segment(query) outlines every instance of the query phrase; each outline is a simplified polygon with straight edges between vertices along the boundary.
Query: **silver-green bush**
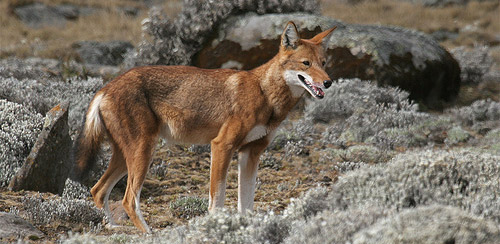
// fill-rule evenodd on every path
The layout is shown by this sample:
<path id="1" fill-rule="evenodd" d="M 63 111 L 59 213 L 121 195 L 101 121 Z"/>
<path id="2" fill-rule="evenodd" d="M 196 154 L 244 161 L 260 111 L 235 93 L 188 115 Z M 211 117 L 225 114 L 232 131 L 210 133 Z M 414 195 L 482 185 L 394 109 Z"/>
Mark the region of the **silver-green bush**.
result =
<path id="1" fill-rule="evenodd" d="M 184 196 L 186 197 L 181 197 L 175 200 L 170 203 L 170 208 L 173 215 L 177 217 L 189 219 L 203 214 L 207 212 L 208 206 L 208 199 L 204 198 L 201 198 L 193 196 Z"/>
<path id="2" fill-rule="evenodd" d="M 480 83 L 483 77 L 490 69 L 493 64 L 493 58 L 489 55 L 487 46 L 478 46 L 469 51 L 467 51 L 464 47 L 460 47 L 452 49 L 451 53 L 458 62 L 460 66 L 461 72 L 461 79 L 463 83 Z"/>
<path id="3" fill-rule="evenodd" d="M 352 116 L 358 110 L 368 111 L 382 107 L 391 106 L 403 111 L 416 111 L 418 108 L 416 104 L 410 103 L 408 99 L 409 93 L 393 87 L 379 87 L 375 84 L 369 81 L 363 81 L 359 79 L 339 79 L 337 82 L 333 83 L 326 93 L 324 99 L 320 100 L 310 100 L 305 107 L 305 117 L 314 121 L 327 123 L 333 120 L 344 120 Z"/>
<path id="4" fill-rule="evenodd" d="M 29 220 L 36 225 L 43 225 L 50 224 L 55 221 L 59 223 L 73 223 L 87 225 L 96 225 L 101 223 L 105 215 L 103 211 L 95 207 L 94 203 L 84 200 L 70 200 L 56 196 L 51 197 L 47 199 L 42 198 L 39 194 L 34 196 L 24 197 L 22 200 L 23 207 L 26 212 L 23 217 Z"/>
<path id="5" fill-rule="evenodd" d="M 361 204 L 368 203 L 372 206 L 400 209 L 422 205 L 439 204 L 455 206 L 500 223 L 500 200 L 498 192 L 500 188 L 500 182 L 496 179 L 500 173 L 500 157 L 473 148 L 454 151 L 436 150 L 416 151 L 398 155 L 386 165 L 378 165 L 362 167 L 358 170 L 352 171 L 341 177 L 333 187 L 326 201 L 332 209 L 344 209 Z"/>
<path id="6" fill-rule="evenodd" d="M 500 183 L 497 179 L 500 172 L 500 157 L 472 149 L 461 149 L 457 151 L 435 150 L 416 151 L 400 154 L 386 164 L 364 165 L 339 177 L 338 181 L 330 188 L 318 187 L 309 191 L 300 198 L 292 199 L 288 207 L 279 215 L 271 213 L 244 214 L 236 213 L 226 210 L 192 219 L 187 226 L 165 229 L 148 236 L 128 235 L 118 235 L 107 237 L 80 235 L 70 237 L 65 243 L 73 243 L 81 241 L 92 242 L 113 243 L 117 240 L 133 243 L 250 243 L 330 243 L 363 242 L 371 239 L 384 241 L 403 236 L 404 240 L 428 243 L 437 240 L 440 244 L 447 240 L 494 243 L 500 240 L 498 225 L 500 221 Z"/>
<path id="7" fill-rule="evenodd" d="M 461 209 L 454 207 L 438 205 L 431 205 L 405 210 L 397 214 L 386 217 L 377 222 L 355 234 L 351 242 L 356 244 L 369 243 L 469 243 L 497 243 L 500 239 L 500 230 L 498 223 L 479 217 L 473 215 Z"/>
<path id="8" fill-rule="evenodd" d="M 418 109 L 417 105 L 412 103 L 408 99 L 408 93 L 395 88 L 389 88 L 379 87 L 367 81 L 362 81 L 358 79 L 352 79 L 348 80 L 341 80 L 337 83 L 333 84 L 325 98 L 324 101 L 319 101 L 311 102 L 306 106 L 305 113 L 306 118 L 314 121 L 329 122 L 335 123 L 328 127 L 322 135 L 322 140 L 323 144 L 344 145 L 359 142 L 367 142 L 367 140 L 383 130 L 404 130 L 411 126 L 428 119 L 429 115 L 417 111 Z M 383 137 L 370 141 L 373 145 L 386 144 Z M 386 141 L 391 141 L 392 138 Z"/>
<path id="9" fill-rule="evenodd" d="M 10 57 L 12 58 L 0 59 L 0 78 L 14 78 L 19 80 L 28 79 L 35 79 L 45 81 L 52 79 L 53 74 L 46 71 L 49 70 L 57 70 L 59 65 L 59 61 L 51 59 L 44 59 L 33 57 L 31 58 L 21 59 Z"/>
<path id="10" fill-rule="evenodd" d="M 41 130 L 43 123 L 43 116 L 29 108 L 17 103 L 10 102 L 4 99 L 0 99 L 0 186 L 6 186 L 24 162 L 36 140 Z"/>
<path id="11" fill-rule="evenodd" d="M 500 126 L 500 102 L 496 102 L 490 99 L 480 100 L 475 102 L 469 106 L 462 107 L 449 110 L 445 111 L 464 125 L 473 127 L 478 126 L 482 123 L 486 123 L 490 122 L 495 124 L 496 126 Z"/>
<path id="12" fill-rule="evenodd" d="M 292 223 L 289 236 L 285 239 L 284 243 L 290 244 L 301 243 L 305 244 L 308 243 L 351 243 L 353 235 L 359 231 L 371 226 L 381 218 L 385 217 L 390 211 L 386 209 L 380 208 L 366 207 L 368 208 L 355 208 L 344 211 L 335 210 L 331 211 L 328 210 L 321 212 L 309 220 L 299 220 Z"/>
<path id="13" fill-rule="evenodd" d="M 446 132 L 451 129 L 454 124 L 450 117 L 442 116 L 430 117 L 430 116 L 425 119 L 417 121 L 413 124 L 406 127 L 392 127 L 383 129 L 377 132 L 372 136 L 366 139 L 365 142 L 372 144 L 385 149 L 394 149 L 398 147 L 402 147 L 406 148 L 415 147 L 431 146 L 435 144 L 443 144 L 447 138 Z"/>
<path id="14" fill-rule="evenodd" d="M 53 80 L 41 82 L 39 80 L 25 79 L 20 80 L 13 78 L 0 79 L 0 97 L 10 101 L 22 104 L 35 110 L 39 113 L 44 114 L 56 105 L 64 101 L 70 101 L 69 114 L 69 120 L 70 132 L 73 136 L 82 124 L 87 107 L 95 93 L 101 87 L 103 82 L 101 78 L 90 78 L 86 80 L 74 77 L 66 81 Z"/>
<path id="15" fill-rule="evenodd" d="M 328 148 L 321 151 L 319 161 L 326 164 L 334 162 L 341 162 L 364 163 L 380 163 L 389 161 L 394 155 L 394 153 L 390 151 L 381 149 L 372 145 L 356 145 L 343 149 L 338 149 Z"/>

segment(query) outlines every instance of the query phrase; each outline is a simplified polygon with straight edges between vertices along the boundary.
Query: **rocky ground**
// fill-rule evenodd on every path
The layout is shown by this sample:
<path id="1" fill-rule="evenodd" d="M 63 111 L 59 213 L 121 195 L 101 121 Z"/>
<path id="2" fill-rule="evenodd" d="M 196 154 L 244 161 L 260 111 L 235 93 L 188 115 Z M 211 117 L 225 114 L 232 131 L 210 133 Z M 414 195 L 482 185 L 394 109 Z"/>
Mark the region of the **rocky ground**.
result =
<path id="1" fill-rule="evenodd" d="M 16 44 L 16 31 L 1 38 L 0 59 L 0 226 L 0 241 L 87 243 L 212 243 L 224 241 L 231 243 L 382 243 L 398 241 L 425 243 L 495 243 L 500 241 L 500 214 L 498 177 L 500 169 L 500 116 L 499 27 L 491 13 L 500 9 L 497 1 L 365 1 L 324 1 L 320 10 L 316 1 L 246 1 L 203 4 L 188 0 L 183 11 L 174 3 L 159 4 L 168 14 L 179 13 L 178 18 L 165 18 L 159 10 L 146 11 L 161 1 L 119 4 L 112 1 L 107 5 L 91 1 L 85 6 L 71 2 L 45 1 L 34 4 L 13 1 L 7 6 L 1 5 L 11 19 L 1 22 L 26 32 L 27 44 Z M 111 195 L 115 217 L 122 226 L 114 229 L 104 228 L 103 212 L 95 208 L 85 186 L 55 180 L 52 194 L 35 188 L 50 181 L 45 177 L 18 177 L 20 170 L 31 162 L 46 165 L 38 171 L 46 172 L 65 167 L 72 161 L 63 156 L 45 163 L 43 154 L 70 155 L 69 149 L 58 144 L 76 138 L 87 106 L 94 93 L 109 80 L 128 67 L 140 64 L 193 64 L 204 67 L 250 68 L 264 61 L 274 52 L 281 25 L 265 26 L 269 23 L 285 23 L 291 18 L 297 21 L 303 35 L 309 35 L 321 28 L 335 24 L 340 27 L 330 42 L 329 55 L 332 59 L 327 71 L 336 79 L 323 100 L 304 99 L 283 124 L 274 141 L 262 156 L 257 183 L 255 213 L 247 215 L 234 214 L 237 198 L 237 163 L 234 157 L 229 172 L 226 205 L 230 210 L 212 215 L 206 215 L 210 161 L 209 146 L 169 145 L 160 140 L 141 197 L 141 208 L 147 223 L 155 230 L 152 235 L 141 236 L 119 208 L 126 181 L 121 181 Z M 66 47 L 52 36 L 33 41 L 44 33 L 57 33 L 51 25 L 79 28 L 77 22 L 94 18 L 102 21 L 103 15 L 111 19 L 121 16 L 117 24 L 137 35 L 115 41 L 118 34 L 105 37 L 80 36 Z M 442 20 L 433 19 L 433 28 L 404 19 L 398 24 L 391 21 L 412 7 L 423 16 L 441 15 Z M 53 107 L 65 101 L 70 103 L 56 121 L 66 126 L 53 126 L 45 120 Z M 105 146 L 91 177 L 95 183 L 109 158 L 109 147 Z M 14 191 L 9 186 L 13 176 L 32 182 L 34 186 Z M 27 17 L 26 8 L 56 15 Z M 129 25 L 138 24 L 143 22 L 144 40 Z M 62 56 L 51 45 L 57 45 L 71 54 Z M 65 139 L 50 140 L 55 130 Z M 442 15 L 455 16 L 452 24 Z M 248 36 L 238 34 L 246 31 L 259 34 Z M 382 26 L 372 26 L 374 17 Z M 65 180 L 64 172 L 54 177 Z M 233 53 L 245 53 L 243 60 Z M 405 28 L 415 28 L 426 33 L 417 32 Z M 464 24 L 459 29 L 454 23 Z"/>

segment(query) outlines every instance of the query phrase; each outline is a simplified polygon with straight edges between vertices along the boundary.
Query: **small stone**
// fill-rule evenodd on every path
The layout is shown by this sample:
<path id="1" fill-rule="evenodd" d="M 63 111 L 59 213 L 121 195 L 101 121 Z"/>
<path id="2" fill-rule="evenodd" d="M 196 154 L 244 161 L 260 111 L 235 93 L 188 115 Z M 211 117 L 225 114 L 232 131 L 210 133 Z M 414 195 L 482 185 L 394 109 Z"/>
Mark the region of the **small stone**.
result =
<path id="1" fill-rule="evenodd" d="M 37 240 L 45 236 L 41 231 L 36 228 L 31 224 L 22 218 L 12 213 L 0 212 L 0 243 L 11 241 L 14 239 L 22 239 L 27 238 L 31 240 Z"/>
<path id="2" fill-rule="evenodd" d="M 12 179 L 9 185 L 9 189 L 17 191 L 22 190 L 31 190 L 43 192 L 50 192 L 58 194 L 62 193 L 66 179 L 71 168 L 70 154 L 72 146 L 72 141 L 68 132 L 68 109 L 69 103 L 66 102 L 55 107 L 46 114 L 45 121 L 42 131 L 39 136 L 32 149 L 23 166 Z"/>

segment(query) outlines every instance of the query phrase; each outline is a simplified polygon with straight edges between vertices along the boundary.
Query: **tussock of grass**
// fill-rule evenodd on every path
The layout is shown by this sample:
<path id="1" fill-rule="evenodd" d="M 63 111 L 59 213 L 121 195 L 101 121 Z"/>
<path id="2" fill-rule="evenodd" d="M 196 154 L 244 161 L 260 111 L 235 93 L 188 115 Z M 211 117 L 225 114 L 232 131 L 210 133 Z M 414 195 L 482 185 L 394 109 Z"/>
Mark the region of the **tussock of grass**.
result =
<path id="1" fill-rule="evenodd" d="M 188 219 L 201 215 L 206 213 L 208 208 L 208 199 L 190 196 L 184 196 L 186 197 L 181 197 L 170 203 L 170 208 L 175 216 Z"/>

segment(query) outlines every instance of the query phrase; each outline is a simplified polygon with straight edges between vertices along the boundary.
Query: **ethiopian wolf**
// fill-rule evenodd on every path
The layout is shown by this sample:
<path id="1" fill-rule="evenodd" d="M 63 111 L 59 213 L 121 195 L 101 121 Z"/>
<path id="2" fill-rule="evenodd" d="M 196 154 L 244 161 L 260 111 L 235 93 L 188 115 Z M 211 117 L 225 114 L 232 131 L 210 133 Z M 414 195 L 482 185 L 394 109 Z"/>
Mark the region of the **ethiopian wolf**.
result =
<path id="1" fill-rule="evenodd" d="M 93 164 L 101 143 L 106 136 L 112 146 L 112 157 L 104 174 L 90 191 L 98 208 L 103 208 L 109 217 L 108 199 L 113 186 L 128 173 L 127 187 L 123 200 L 124 209 L 136 227 L 145 232 L 151 232 L 141 213 L 139 200 L 142 186 L 151 162 L 152 154 L 160 136 L 165 138 L 169 143 L 211 144 L 210 188 L 209 193 L 209 211 L 223 207 L 225 198 L 226 179 L 229 163 L 233 154 L 238 151 L 239 178 L 238 183 L 238 211 L 252 210 L 259 157 L 262 152 L 271 141 L 279 125 L 304 94 L 309 93 L 313 98 L 321 99 L 324 95 L 323 89 L 329 87 L 332 82 L 324 69 L 326 61 L 322 42 L 335 28 L 324 31 L 309 39 L 300 39 L 295 24 L 290 21 L 286 26 L 282 35 L 279 51 L 269 62 L 247 72 L 228 69 L 203 69 L 187 66 L 148 66 L 134 68 L 116 78 L 97 92 L 88 109 L 83 130 L 78 140 L 75 166 L 72 175 L 73 180 L 81 180 Z"/>

